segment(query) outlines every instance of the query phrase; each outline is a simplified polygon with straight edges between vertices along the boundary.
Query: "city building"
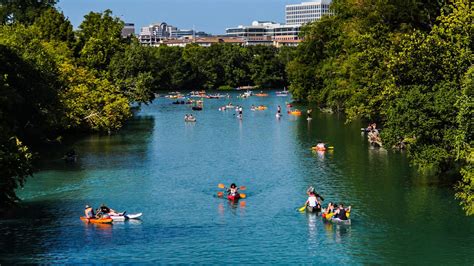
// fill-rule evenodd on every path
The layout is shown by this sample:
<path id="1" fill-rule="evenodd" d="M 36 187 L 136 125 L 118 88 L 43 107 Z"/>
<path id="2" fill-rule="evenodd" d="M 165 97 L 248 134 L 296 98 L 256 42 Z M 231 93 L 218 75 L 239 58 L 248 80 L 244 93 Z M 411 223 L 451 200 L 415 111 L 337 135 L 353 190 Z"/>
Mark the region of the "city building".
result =
<path id="1" fill-rule="evenodd" d="M 281 25 L 281 24 L 269 21 L 254 21 L 251 25 L 247 26 L 242 25 L 235 27 L 226 29 L 226 36 L 231 37 L 242 37 L 245 41 L 245 45 L 274 45 L 274 40 L 299 40 L 298 36 L 302 25 Z"/>
<path id="2" fill-rule="evenodd" d="M 148 45 L 154 45 L 158 44 L 164 40 L 177 39 L 187 39 L 199 37 L 206 37 L 210 35 L 201 31 L 197 32 L 193 29 L 194 30 L 188 29 L 179 29 L 176 27 L 168 24 L 164 22 L 152 24 L 146 27 L 142 27 L 138 38 L 141 44 Z"/>
<path id="3" fill-rule="evenodd" d="M 125 23 L 121 33 L 122 37 L 124 38 L 128 37 L 136 35 L 135 34 L 135 27 L 134 23 Z"/>
<path id="4" fill-rule="evenodd" d="M 333 0 L 317 0 L 309 2 L 304 2 L 300 4 L 296 4 L 286 5 L 286 25 L 299 25 L 315 21 L 320 20 L 322 16 L 327 15 L 333 15 L 333 13 L 330 9 L 330 5 Z"/>

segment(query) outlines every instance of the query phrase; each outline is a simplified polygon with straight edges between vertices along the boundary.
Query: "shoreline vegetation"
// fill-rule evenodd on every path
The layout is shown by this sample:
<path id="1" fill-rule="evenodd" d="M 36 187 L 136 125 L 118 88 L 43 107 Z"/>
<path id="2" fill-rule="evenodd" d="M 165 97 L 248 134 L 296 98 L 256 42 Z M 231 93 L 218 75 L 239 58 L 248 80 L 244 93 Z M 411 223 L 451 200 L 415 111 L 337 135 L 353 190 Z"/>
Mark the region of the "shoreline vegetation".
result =
<path id="1" fill-rule="evenodd" d="M 456 195 L 467 215 L 474 214 L 474 178 L 472 164 L 472 96 L 474 84 L 474 23 L 473 4 L 466 0 L 445 1 L 397 1 L 388 4 L 377 1 L 366 1 L 356 5 L 354 0 L 334 0 L 332 6 L 336 15 L 305 26 L 302 33 L 304 40 L 297 48 L 257 46 L 245 47 L 220 43 L 207 48 L 194 45 L 184 47 L 143 47 L 133 38 L 122 38 L 121 33 L 124 23 L 108 10 L 101 13 L 89 12 L 76 32 L 64 15 L 54 7 L 56 1 L 41 0 L 30 3 L 25 7 L 15 1 L 0 5 L 0 55 L 1 61 L 0 72 L 0 209 L 12 207 L 18 201 L 15 192 L 35 170 L 33 147 L 35 143 L 60 142 L 62 137 L 70 134 L 93 132 L 113 132 L 120 129 L 125 121 L 132 116 L 132 105 L 149 104 L 157 92 L 182 90 L 225 90 L 242 86 L 256 86 L 260 89 L 287 87 L 296 101 L 316 102 L 326 112 L 344 112 L 350 121 L 357 119 L 376 122 L 383 125 L 382 137 L 389 147 L 405 140 L 409 157 L 415 165 L 439 175 L 452 171 L 458 183 Z"/>

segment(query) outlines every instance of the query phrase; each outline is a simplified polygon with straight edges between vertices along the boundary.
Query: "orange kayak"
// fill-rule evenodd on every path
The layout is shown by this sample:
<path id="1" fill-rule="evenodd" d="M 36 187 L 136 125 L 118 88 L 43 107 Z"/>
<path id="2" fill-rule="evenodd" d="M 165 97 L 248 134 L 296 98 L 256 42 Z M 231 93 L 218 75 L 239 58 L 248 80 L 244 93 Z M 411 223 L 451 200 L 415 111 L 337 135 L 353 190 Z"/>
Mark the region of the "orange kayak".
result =
<path id="1" fill-rule="evenodd" d="M 104 224 L 110 224 L 114 221 L 113 220 L 112 218 L 88 218 L 83 216 L 79 218 L 82 219 L 80 220 L 91 223 Z"/>

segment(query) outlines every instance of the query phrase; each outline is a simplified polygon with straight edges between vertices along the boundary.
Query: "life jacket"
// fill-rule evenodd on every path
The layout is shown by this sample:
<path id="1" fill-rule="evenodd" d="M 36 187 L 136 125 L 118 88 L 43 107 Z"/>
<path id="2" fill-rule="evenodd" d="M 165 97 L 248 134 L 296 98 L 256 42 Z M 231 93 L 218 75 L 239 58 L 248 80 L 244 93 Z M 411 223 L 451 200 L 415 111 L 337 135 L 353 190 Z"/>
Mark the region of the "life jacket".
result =
<path id="1" fill-rule="evenodd" d="M 340 209 L 339 212 L 338 216 L 336 217 L 342 220 L 346 220 L 348 219 L 346 215 L 346 210 L 344 209 Z"/>
<path id="2" fill-rule="evenodd" d="M 235 196 L 237 192 L 237 188 L 230 188 L 229 191 L 229 195 L 234 196 Z"/>
<path id="3" fill-rule="evenodd" d="M 92 208 L 87 208 L 86 211 L 86 217 L 91 218 L 93 218 L 95 216 L 94 212 Z"/>

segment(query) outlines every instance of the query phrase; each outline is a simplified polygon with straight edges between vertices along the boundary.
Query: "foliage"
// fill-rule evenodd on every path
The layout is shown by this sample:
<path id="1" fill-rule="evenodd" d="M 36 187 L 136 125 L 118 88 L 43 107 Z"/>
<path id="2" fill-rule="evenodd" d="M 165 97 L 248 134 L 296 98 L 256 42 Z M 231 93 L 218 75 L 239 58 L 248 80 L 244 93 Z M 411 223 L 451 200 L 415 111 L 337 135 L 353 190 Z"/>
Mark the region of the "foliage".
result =
<path id="1" fill-rule="evenodd" d="M 40 16 L 43 11 L 46 10 L 55 5 L 56 0 L 0 0 L 0 24 L 4 24 L 21 23 L 27 25 L 32 24 L 36 18 Z"/>
<path id="2" fill-rule="evenodd" d="M 231 90 L 235 89 L 231 86 L 227 85 L 223 85 L 219 87 L 218 90 L 222 90 L 224 91 L 228 90 L 226 91 Z"/>
<path id="3" fill-rule="evenodd" d="M 308 25 L 303 30 L 304 42 L 298 47 L 295 58 L 286 68 L 290 84 L 289 89 L 298 100 L 316 101 L 319 105 L 346 112 L 349 121 L 360 118 L 384 123 L 383 137 L 387 146 L 391 146 L 403 140 L 409 142 L 408 153 L 414 164 L 436 173 L 454 172 L 465 175 L 458 195 L 468 213 L 472 204 L 471 162 L 468 156 L 472 140 L 472 89 L 471 76 L 474 59 L 473 53 L 474 41 L 474 14 L 472 2 L 465 0 L 457 0 L 452 2 L 419 0 L 415 1 L 334 0 L 332 6 L 337 16 L 323 18 L 320 22 Z"/>
<path id="4" fill-rule="evenodd" d="M 18 188 L 23 186 L 27 177 L 32 175 L 33 171 L 32 160 L 32 156 L 27 147 L 20 142 L 16 137 L 6 137 L 3 133 L 0 137 L 0 208 L 8 207 L 18 201 L 15 191 Z"/>
<path id="5" fill-rule="evenodd" d="M 38 32 L 36 33 L 38 38 L 49 41 L 54 40 L 65 42 L 72 47 L 74 40 L 74 36 L 72 24 L 67 20 L 62 12 L 60 12 L 54 8 L 48 8 L 36 19 L 33 25 L 37 28 Z"/>
<path id="6" fill-rule="evenodd" d="M 93 69 L 102 70 L 106 69 L 115 53 L 120 52 L 123 48 L 124 41 L 121 36 L 121 31 L 124 25 L 124 23 L 117 17 L 113 18 L 111 10 L 106 10 L 102 13 L 91 12 L 84 16 L 84 21 L 80 24 L 77 39 L 76 50 L 80 58 L 80 62 L 86 66 Z"/>

